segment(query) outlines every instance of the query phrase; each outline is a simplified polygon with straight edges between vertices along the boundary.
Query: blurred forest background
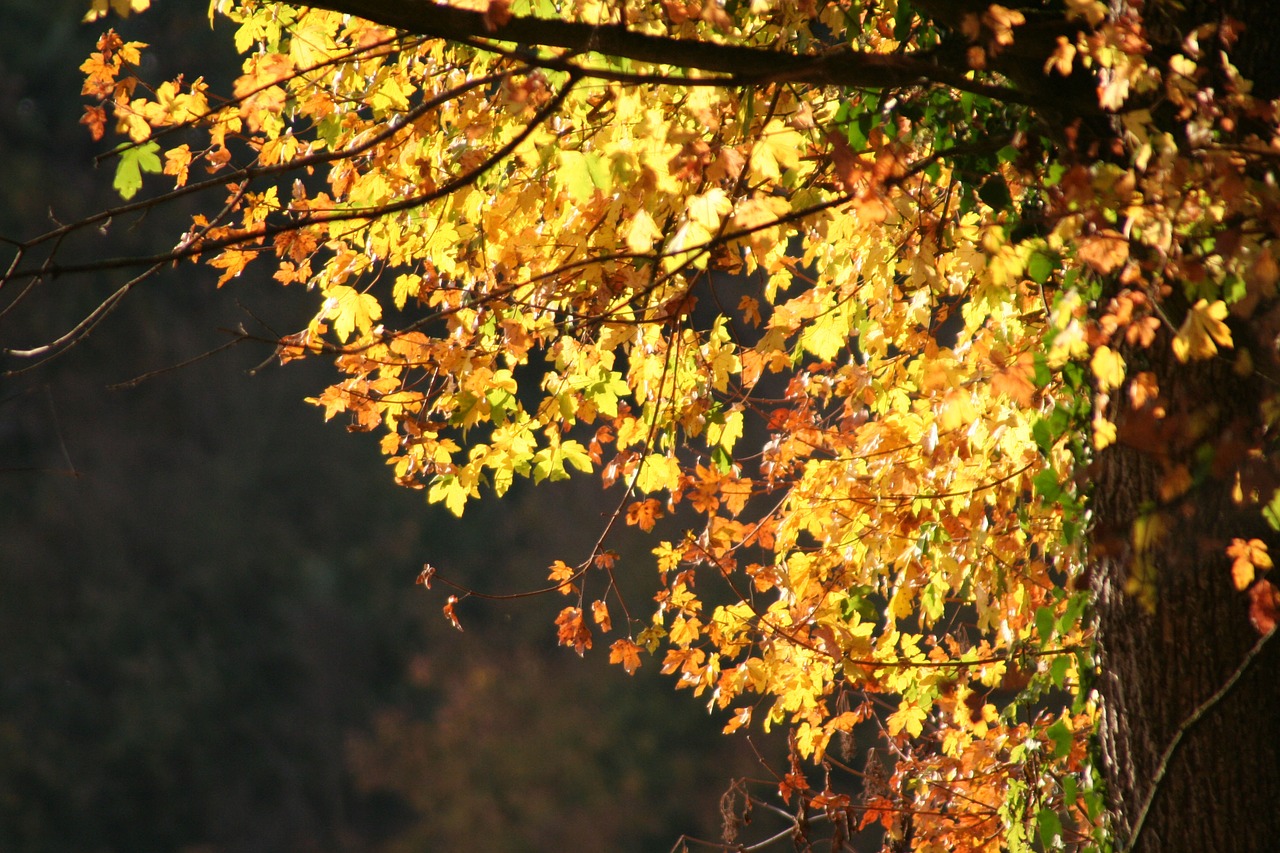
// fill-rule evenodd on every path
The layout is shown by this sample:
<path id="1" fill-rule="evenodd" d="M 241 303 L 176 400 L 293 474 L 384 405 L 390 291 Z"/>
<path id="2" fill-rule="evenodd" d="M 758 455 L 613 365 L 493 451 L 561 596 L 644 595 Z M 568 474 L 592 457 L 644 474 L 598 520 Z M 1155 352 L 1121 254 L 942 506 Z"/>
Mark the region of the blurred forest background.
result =
<path id="1" fill-rule="evenodd" d="M 281 289 L 259 269 L 215 291 L 213 271 L 188 264 L 144 285 L 82 345 L 38 369 L 9 358 L 0 377 L 0 851 L 667 851 L 682 832 L 719 838 L 718 799 L 734 776 L 763 773 L 748 743 L 717 734 L 724 722 L 658 674 L 652 660 L 630 679 L 599 648 L 583 662 L 553 643 L 559 595 L 502 603 L 466 601 L 458 609 L 467 632 L 457 633 L 440 614 L 445 594 L 413 585 L 423 563 L 486 592 L 510 592 L 541 586 L 550 560 L 584 558 L 602 522 L 599 483 L 589 480 L 476 506 L 461 522 L 394 485 L 370 437 L 349 434 L 302 400 L 323 388 L 321 362 L 251 371 L 271 354 L 247 344 L 121 390 L 111 386 L 199 355 L 229 340 L 228 328 L 268 334 L 301 328 L 314 301 L 302 288 Z M 91 158 L 102 151 L 80 124 L 79 67 L 105 26 L 79 24 L 88 0 L 0 0 L 0 236 L 25 237 L 114 203 L 110 166 L 94 171 Z M 224 93 L 239 69 L 229 32 L 211 32 L 203 4 L 161 4 L 136 20 L 113 22 L 127 38 L 148 42 L 146 77 L 203 74 Z M 46 282 L 37 296 L 0 321 L 0 347 L 30 347 L 60 335 L 120 284 L 121 277 L 87 276 Z M 173 245 L 185 223 L 144 217 L 72 250 L 110 256 Z M 638 599 L 651 584 L 648 544 L 622 544 Z"/>

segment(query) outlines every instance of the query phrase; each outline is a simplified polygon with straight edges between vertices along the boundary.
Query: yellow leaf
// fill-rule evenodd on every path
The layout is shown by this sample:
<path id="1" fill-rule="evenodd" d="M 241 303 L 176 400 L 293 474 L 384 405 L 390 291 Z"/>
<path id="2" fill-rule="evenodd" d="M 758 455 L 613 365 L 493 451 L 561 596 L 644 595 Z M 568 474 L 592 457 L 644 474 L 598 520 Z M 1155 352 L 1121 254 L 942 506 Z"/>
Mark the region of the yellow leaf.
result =
<path id="1" fill-rule="evenodd" d="M 1098 413 L 1094 417 L 1092 424 L 1094 449 L 1101 450 L 1115 443 L 1118 434 L 1116 425 L 1110 421 L 1102 414 Z"/>
<path id="2" fill-rule="evenodd" d="M 661 236 L 661 232 L 651 216 L 646 210 L 640 209 L 632 216 L 626 236 L 626 244 L 629 251 L 638 254 L 648 253 L 652 248 L 654 244 Z"/>
<path id="3" fill-rule="evenodd" d="M 1238 590 L 1245 590 L 1252 584 L 1258 573 L 1271 569 L 1273 565 L 1266 543 L 1258 539 L 1245 540 L 1236 537 L 1227 549 L 1227 556 L 1234 558 L 1231 569 L 1233 581 Z"/>
<path id="4" fill-rule="evenodd" d="M 890 735 L 896 736 L 904 731 L 913 738 L 922 735 L 924 721 L 927 717 L 927 711 L 917 705 L 909 703 L 904 700 L 897 711 L 890 715 L 886 722 L 886 725 Z"/>
<path id="5" fill-rule="evenodd" d="M 953 388 L 945 394 L 940 405 L 937 420 L 940 430 L 947 432 L 967 426 L 972 423 L 978 414 L 978 408 L 974 405 L 972 394 L 966 388 Z"/>
<path id="6" fill-rule="evenodd" d="M 1229 311 L 1222 299 L 1211 303 L 1202 298 L 1192 306 L 1172 343 L 1174 353 L 1179 360 L 1184 362 L 1194 359 L 1205 359 L 1217 354 L 1219 345 L 1230 348 L 1233 342 L 1230 330 L 1223 321 Z"/>
<path id="7" fill-rule="evenodd" d="M 1120 355 L 1105 345 L 1095 350 L 1091 363 L 1092 372 L 1097 379 L 1099 390 L 1105 392 L 1118 387 L 1122 384 L 1125 376 L 1125 362 Z"/>
<path id="8" fill-rule="evenodd" d="M 644 457 L 635 485 L 642 491 L 650 494 L 664 490 L 672 490 L 678 487 L 680 472 L 678 461 L 668 456 L 660 454 L 652 454 Z"/>
<path id="9" fill-rule="evenodd" d="M 370 331 L 374 323 L 381 318 L 381 307 L 375 297 L 366 293 L 362 293 L 342 284 L 329 289 L 324 311 L 323 318 L 332 320 L 335 335 L 344 343 L 357 331 L 362 335 Z"/>
<path id="10" fill-rule="evenodd" d="M 751 151 L 750 167 L 753 173 L 759 178 L 766 180 L 776 180 L 786 170 L 799 166 L 800 156 L 806 149 L 806 140 L 796 131 L 775 118 L 763 129 Z"/>
<path id="11" fill-rule="evenodd" d="M 81 22 L 93 22 L 105 17 L 109 9 L 121 17 L 127 17 L 132 13 L 145 11 L 150 5 L 150 0 L 91 0 L 90 8 L 83 18 Z"/>
<path id="12" fill-rule="evenodd" d="M 723 189 L 716 187 L 701 195 L 693 196 L 688 199 L 686 207 L 690 220 L 712 233 L 717 231 L 722 220 L 733 208 L 733 204 Z"/>

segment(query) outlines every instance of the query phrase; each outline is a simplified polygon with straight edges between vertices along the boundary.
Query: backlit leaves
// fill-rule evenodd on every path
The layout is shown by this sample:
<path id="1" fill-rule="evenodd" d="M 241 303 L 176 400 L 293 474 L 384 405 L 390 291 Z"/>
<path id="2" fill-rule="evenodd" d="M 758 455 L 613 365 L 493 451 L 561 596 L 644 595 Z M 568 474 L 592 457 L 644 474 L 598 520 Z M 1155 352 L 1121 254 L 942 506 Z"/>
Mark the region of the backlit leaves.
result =
<path id="1" fill-rule="evenodd" d="M 891 787 L 869 793 L 863 820 L 899 834 L 910 810 L 917 849 L 1026 849 L 1037 832 L 1046 848 L 1099 816 L 1062 790 L 1081 781 L 1094 714 L 1088 620 L 1073 587 L 1082 571 L 1080 465 L 1110 445 L 1164 446 L 1173 419 L 1143 349 L 1168 346 L 1181 362 L 1209 359 L 1234 345 L 1227 314 L 1242 320 L 1275 293 L 1276 265 L 1261 211 L 1275 187 L 1255 178 L 1234 149 L 1206 147 L 1192 158 L 1140 108 L 1123 112 L 1125 151 L 1098 163 L 1057 148 L 1029 111 L 975 94 L 914 84 L 883 92 L 786 81 L 717 85 L 643 82 L 672 68 L 629 59 L 417 38 L 330 11 L 219 1 L 246 59 L 229 101 L 210 100 L 201 81 L 142 87 L 133 75 L 142 46 L 109 34 L 83 67 L 89 132 L 124 134 L 115 186 L 127 199 L 160 171 L 182 188 L 217 173 L 227 213 L 193 220 L 186 241 L 229 282 L 257 258 L 274 258 L 274 280 L 314 293 L 313 320 L 281 343 L 282 359 L 331 355 L 341 377 L 311 401 L 355 430 L 377 432 L 395 480 L 459 515 L 478 497 L 505 494 L 521 476 L 537 483 L 596 473 L 610 491 L 605 525 L 655 533 L 652 603 L 625 601 L 612 575 L 625 561 L 603 541 L 577 565 L 556 561 L 542 585 L 567 596 L 555 622 L 558 642 L 581 655 L 605 634 L 611 661 L 634 673 L 645 656 L 737 727 L 788 728 L 798 761 L 782 781 L 786 796 L 838 799 L 809 787 L 798 758 L 818 758 L 855 725 L 876 726 L 899 757 Z M 936 45 L 936 35 L 906 4 L 626 3 L 636 31 L 801 50 L 840 45 L 887 56 Z M 1071 1 L 1067 13 L 1100 29 L 1034 62 L 1055 76 L 1100 67 L 1098 102 L 1116 109 L 1134 92 L 1160 93 L 1209 139 L 1223 127 L 1184 86 L 1194 61 L 1172 76 L 1148 66 L 1142 38 L 1108 24 L 1102 3 Z M 993 4 L 963 20 L 976 70 L 1017 43 L 1025 17 Z M 1131 592 L 1150 605 L 1157 597 L 1156 546 L 1171 520 L 1153 510 L 1127 531 Z M 597 24 L 615 12 L 604 4 L 469 3 L 492 29 L 529 14 Z M 1235 586 L 1251 591 L 1256 623 L 1273 614 L 1266 549 L 1237 538 L 1229 551 Z M 1170 504 L 1194 489 L 1206 465 L 1170 458 L 1160 471 L 1159 499 Z M 996 689 L 1040 699 L 1051 686 L 1071 704 L 1038 714 L 988 701 Z M 1165 310 L 1172 291 L 1190 308 Z"/>
<path id="2" fill-rule="evenodd" d="M 1232 337 L 1229 329 L 1223 321 L 1229 313 L 1226 304 L 1220 300 L 1210 303 L 1205 299 L 1200 299 L 1191 308 L 1173 341 L 1174 352 L 1181 361 L 1209 358 L 1218 353 L 1218 347 L 1232 347 Z"/>
<path id="3" fill-rule="evenodd" d="M 143 174 L 148 173 L 155 174 L 163 171 L 163 166 L 157 154 L 159 147 L 156 142 L 146 142 L 140 145 L 122 147 L 118 155 L 119 160 L 113 185 L 122 198 L 128 200 L 136 194 L 143 184 Z"/>

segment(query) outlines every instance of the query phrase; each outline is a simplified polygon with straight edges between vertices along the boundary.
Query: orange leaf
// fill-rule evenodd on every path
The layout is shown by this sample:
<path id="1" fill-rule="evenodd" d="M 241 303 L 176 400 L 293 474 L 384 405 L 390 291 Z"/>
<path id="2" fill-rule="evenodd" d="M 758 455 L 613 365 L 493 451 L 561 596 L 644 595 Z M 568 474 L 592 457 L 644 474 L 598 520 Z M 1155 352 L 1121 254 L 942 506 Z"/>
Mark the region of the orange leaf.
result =
<path id="1" fill-rule="evenodd" d="M 1082 240 L 1078 250 L 1079 259 L 1095 269 L 1098 273 L 1108 274 L 1123 264 L 1129 257 L 1128 241 L 1120 232 L 1109 229 L 1105 229 Z"/>
<path id="2" fill-rule="evenodd" d="M 445 616 L 457 630 L 462 631 L 463 628 L 455 612 L 455 606 L 458 601 L 457 596 L 451 595 L 442 609 Z"/>
<path id="3" fill-rule="evenodd" d="M 656 499 L 650 498 L 643 501 L 633 502 L 628 508 L 626 518 L 628 525 L 640 527 L 642 531 L 649 532 L 654 528 L 656 520 L 665 514 L 660 503 Z"/>
<path id="4" fill-rule="evenodd" d="M 1022 354 L 1013 362 L 993 375 L 991 379 L 991 389 L 998 394 L 1004 394 L 1021 406 L 1031 405 L 1036 389 L 1034 382 L 1034 357 L 1030 352 Z"/>
<path id="5" fill-rule="evenodd" d="M 592 613 L 594 621 L 600 626 L 602 631 L 607 632 L 612 630 L 611 618 L 605 601 L 601 600 L 597 600 L 592 605 Z"/>
<path id="6" fill-rule="evenodd" d="M 628 675 L 633 674 L 641 665 L 639 646 L 630 640 L 624 639 L 618 639 L 610 648 L 610 663 L 621 663 Z"/>
<path id="7" fill-rule="evenodd" d="M 549 580 L 559 585 L 558 588 L 561 593 L 567 595 L 577 591 L 577 586 L 571 582 L 576 574 L 575 570 L 562 561 L 558 560 L 551 565 L 549 572 Z"/>
<path id="8" fill-rule="evenodd" d="M 80 123 L 85 124 L 90 130 L 92 137 L 95 141 L 101 140 L 104 134 L 104 130 L 107 117 L 104 109 L 96 106 L 84 106 L 85 114 L 80 118 Z"/>
<path id="9" fill-rule="evenodd" d="M 575 607 L 565 607 L 557 617 L 555 622 L 558 627 L 558 641 L 560 645 L 573 647 L 576 653 L 581 657 L 586 649 L 592 648 L 592 634 L 584 619 L 582 609 Z"/>
<path id="10" fill-rule="evenodd" d="M 1249 590 L 1250 603 L 1249 608 L 1249 617 L 1256 630 L 1263 636 L 1274 630 L 1280 618 L 1280 590 L 1269 581 L 1259 580 Z"/>
<path id="11" fill-rule="evenodd" d="M 1227 549 L 1227 555 L 1233 559 L 1231 570 L 1234 583 L 1238 590 L 1244 590 L 1250 586 L 1258 573 L 1271 568 L 1273 564 L 1265 543 L 1257 539 L 1245 540 L 1236 537 Z"/>

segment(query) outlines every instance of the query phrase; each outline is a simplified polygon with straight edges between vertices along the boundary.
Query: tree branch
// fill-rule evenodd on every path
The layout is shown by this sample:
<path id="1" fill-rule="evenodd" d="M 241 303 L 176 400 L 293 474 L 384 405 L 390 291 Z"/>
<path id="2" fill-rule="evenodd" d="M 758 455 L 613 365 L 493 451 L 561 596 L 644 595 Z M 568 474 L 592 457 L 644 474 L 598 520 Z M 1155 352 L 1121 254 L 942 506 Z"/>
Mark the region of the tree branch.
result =
<path id="1" fill-rule="evenodd" d="M 348 14 L 420 35 L 456 41 L 488 39 L 533 47 L 561 48 L 574 52 L 594 52 L 610 56 L 730 76 L 726 84 L 785 82 L 853 88 L 889 88 L 938 83 L 1012 102 L 1029 103 L 1026 96 L 1014 89 L 977 82 L 966 77 L 967 69 L 951 69 L 919 56 L 864 53 L 846 49 L 818 55 L 803 55 L 756 47 L 640 33 L 619 25 L 596 25 L 552 19 L 513 16 L 498 26 L 486 21 L 485 14 L 422 0 L 316 0 L 307 6 Z"/>
<path id="2" fill-rule="evenodd" d="M 1260 637 L 1251 648 L 1226 682 L 1191 713 L 1178 727 L 1172 739 L 1161 755 L 1157 768 L 1127 844 L 1123 849 L 1128 853 L 1135 850 L 1150 811 L 1174 756 L 1188 732 L 1230 693 L 1261 653 L 1268 642 L 1278 631 L 1274 629 Z"/>

